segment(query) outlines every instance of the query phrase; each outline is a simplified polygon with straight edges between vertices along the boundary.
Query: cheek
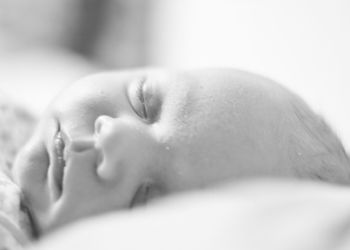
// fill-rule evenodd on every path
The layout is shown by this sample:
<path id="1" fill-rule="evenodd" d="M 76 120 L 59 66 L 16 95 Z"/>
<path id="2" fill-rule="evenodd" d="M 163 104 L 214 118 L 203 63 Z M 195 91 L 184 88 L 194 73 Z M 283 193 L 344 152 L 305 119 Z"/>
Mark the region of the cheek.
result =
<path id="1" fill-rule="evenodd" d="M 172 173 L 172 178 L 167 182 L 172 185 L 174 189 L 188 189 L 201 187 L 225 179 L 232 174 L 232 166 L 235 165 L 234 149 L 232 140 L 230 140 L 229 135 L 221 130 L 217 131 L 203 126 L 196 127 L 196 124 L 190 124 L 190 126 L 182 127 L 178 130 L 174 130 L 169 142 L 171 146 L 171 150 L 176 152 L 176 156 L 171 167 Z"/>

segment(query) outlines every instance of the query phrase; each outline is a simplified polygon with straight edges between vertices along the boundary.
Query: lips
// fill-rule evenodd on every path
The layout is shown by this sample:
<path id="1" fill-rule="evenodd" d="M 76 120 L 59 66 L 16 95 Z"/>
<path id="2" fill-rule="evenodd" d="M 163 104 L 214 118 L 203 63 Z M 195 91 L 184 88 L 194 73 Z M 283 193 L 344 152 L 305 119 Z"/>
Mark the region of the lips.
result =
<path id="1" fill-rule="evenodd" d="M 56 135 L 55 136 L 53 143 L 53 155 L 52 174 L 53 184 L 52 189 L 54 198 L 57 199 L 61 196 L 63 189 L 63 180 L 65 165 L 65 158 L 64 154 L 65 144 L 61 131 L 58 131 Z"/>

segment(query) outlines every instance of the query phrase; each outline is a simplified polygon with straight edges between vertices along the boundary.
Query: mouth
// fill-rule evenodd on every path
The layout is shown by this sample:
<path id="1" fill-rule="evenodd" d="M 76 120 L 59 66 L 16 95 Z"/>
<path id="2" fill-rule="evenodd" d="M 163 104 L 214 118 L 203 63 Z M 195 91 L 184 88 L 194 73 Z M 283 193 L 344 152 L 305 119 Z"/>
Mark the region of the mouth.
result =
<path id="1" fill-rule="evenodd" d="M 130 203 L 129 208 L 132 208 L 137 207 L 143 205 L 144 205 L 147 203 L 149 192 L 150 194 L 150 185 L 146 184 L 142 184 L 142 185 L 138 187 Z"/>
<path id="2" fill-rule="evenodd" d="M 64 137 L 62 132 L 59 128 L 53 140 L 53 163 L 52 167 L 54 168 L 52 170 L 53 184 L 52 186 L 53 194 L 56 201 L 62 195 L 63 189 L 63 182 L 64 172 L 66 164 L 65 159 L 65 142 Z"/>

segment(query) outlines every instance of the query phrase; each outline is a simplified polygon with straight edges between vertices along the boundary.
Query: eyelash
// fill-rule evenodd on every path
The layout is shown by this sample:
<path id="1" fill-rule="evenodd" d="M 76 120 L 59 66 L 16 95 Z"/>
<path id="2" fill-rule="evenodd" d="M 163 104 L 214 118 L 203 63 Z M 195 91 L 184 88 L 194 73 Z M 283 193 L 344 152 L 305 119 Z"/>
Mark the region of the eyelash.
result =
<path id="1" fill-rule="evenodd" d="M 144 95 L 144 89 L 143 91 L 144 85 L 144 81 L 141 81 L 138 85 L 136 91 L 136 95 L 141 104 L 142 107 L 141 114 L 137 114 L 139 115 L 144 119 L 148 119 L 148 115 L 147 111 L 146 106 Z"/>

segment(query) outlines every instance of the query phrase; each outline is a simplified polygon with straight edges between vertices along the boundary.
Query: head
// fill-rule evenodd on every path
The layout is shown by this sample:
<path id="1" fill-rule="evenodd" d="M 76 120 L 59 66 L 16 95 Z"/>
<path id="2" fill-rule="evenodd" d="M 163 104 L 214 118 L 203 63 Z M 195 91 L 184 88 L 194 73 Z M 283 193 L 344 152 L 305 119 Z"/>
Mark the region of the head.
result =
<path id="1" fill-rule="evenodd" d="M 339 141 L 323 122 L 296 96 L 272 81 L 252 74 L 229 69 L 174 72 L 158 70 L 140 70 L 99 74 L 82 79 L 65 90 L 54 100 L 30 141 L 18 155 L 14 170 L 14 176 L 26 196 L 38 225 L 43 233 L 80 218 L 105 212 L 128 208 L 147 201 L 151 198 L 185 190 L 206 187 L 213 184 L 242 178 L 266 176 L 316 178 L 341 183 L 349 182 L 349 161 Z"/>

